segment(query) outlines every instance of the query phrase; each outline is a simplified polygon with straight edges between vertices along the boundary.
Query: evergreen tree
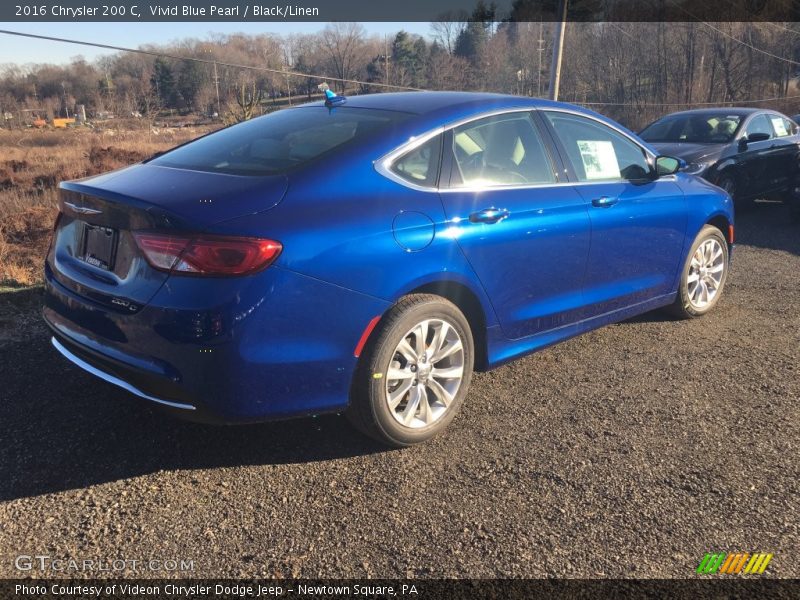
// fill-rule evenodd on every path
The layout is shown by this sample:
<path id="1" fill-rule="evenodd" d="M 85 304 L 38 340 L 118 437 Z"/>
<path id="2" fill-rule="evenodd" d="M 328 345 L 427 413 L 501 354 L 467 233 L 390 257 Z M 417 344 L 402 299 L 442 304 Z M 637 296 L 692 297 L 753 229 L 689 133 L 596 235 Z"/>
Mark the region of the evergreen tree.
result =
<path id="1" fill-rule="evenodd" d="M 154 60 L 154 68 L 151 80 L 151 84 L 163 106 L 172 108 L 175 107 L 176 89 L 174 76 L 171 68 L 168 62 L 160 56 Z"/>
<path id="2" fill-rule="evenodd" d="M 197 97 L 203 85 L 203 70 L 198 62 L 187 60 L 182 63 L 178 76 L 177 87 L 177 91 L 180 95 L 186 108 L 190 110 L 197 110 Z"/>

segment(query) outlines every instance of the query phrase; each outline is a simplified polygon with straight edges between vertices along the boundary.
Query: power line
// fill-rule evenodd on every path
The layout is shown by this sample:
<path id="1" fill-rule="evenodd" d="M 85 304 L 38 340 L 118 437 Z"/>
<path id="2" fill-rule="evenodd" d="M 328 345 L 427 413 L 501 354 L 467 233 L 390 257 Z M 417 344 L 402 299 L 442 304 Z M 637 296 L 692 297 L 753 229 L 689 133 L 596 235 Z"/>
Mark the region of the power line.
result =
<path id="1" fill-rule="evenodd" d="M 753 24 L 760 25 L 768 25 L 791 33 L 796 35 L 800 34 L 800 31 L 785 26 L 775 22 L 763 21 L 757 21 Z M 727 4 L 733 8 L 739 8 L 730 0 L 724 0 Z"/>
<path id="2" fill-rule="evenodd" d="M 264 67 L 246 65 L 193 57 L 186 57 L 155 51 L 140 49 L 136 49 L 84 41 L 6 30 L 0 30 L 0 34 L 11 35 L 29 38 L 95 47 L 118 51 L 135 53 L 177 60 L 190 61 L 206 64 L 217 64 L 228 67 L 267 72 L 285 76 L 294 76 L 324 81 L 333 81 L 385 88 L 413 91 L 426 91 L 420 88 L 380 83 L 310 74 Z"/>
<path id="3" fill-rule="evenodd" d="M 264 67 L 246 65 L 193 57 L 186 57 L 155 51 L 140 49 L 136 49 L 71 39 L 5 30 L 0 30 L 0 34 L 10 35 L 73 44 L 95 47 L 118 51 L 135 53 L 178 60 L 192 61 L 207 64 L 220 65 L 228 67 L 268 72 L 280 75 L 302 77 L 323 81 L 334 81 L 394 89 L 399 89 L 413 91 L 427 91 L 419 88 L 333 77 L 281 70 Z M 608 106 L 644 108 L 649 107 L 700 106 L 719 106 L 721 102 L 665 103 L 631 103 L 609 102 L 578 102 L 573 103 L 585 106 Z M 721 104 L 755 104 L 763 102 L 798 99 L 800 95 L 787 96 L 738 101 L 734 103 L 726 102 Z M 800 63 L 786 59 L 759 49 L 717 29 L 707 23 L 697 20 L 701 23 L 738 42 L 755 50 L 785 61 L 800 65 Z M 679 6 L 685 12 L 696 19 L 696 17 Z M 618 27 L 623 33 L 628 33 Z"/>
<path id="4" fill-rule="evenodd" d="M 796 65 L 800 65 L 800 62 L 795 61 L 772 53 L 757 47 L 734 36 L 700 19 L 695 15 L 684 8 L 672 0 L 667 0 L 677 8 L 698 22 L 701 23 L 712 30 L 742 45 L 762 54 L 781 61 Z"/>
<path id="5" fill-rule="evenodd" d="M 616 23 L 610 20 L 607 24 L 611 25 L 618 30 L 623 34 L 629 38 L 633 40 L 638 44 L 644 43 L 643 41 L 635 37 L 624 29 L 616 24 Z"/>
<path id="6" fill-rule="evenodd" d="M 796 35 L 800 34 L 800 31 L 787 27 L 778 23 L 772 22 L 755 22 L 756 25 L 762 24 L 763 25 L 768 25 L 793 34 Z"/>

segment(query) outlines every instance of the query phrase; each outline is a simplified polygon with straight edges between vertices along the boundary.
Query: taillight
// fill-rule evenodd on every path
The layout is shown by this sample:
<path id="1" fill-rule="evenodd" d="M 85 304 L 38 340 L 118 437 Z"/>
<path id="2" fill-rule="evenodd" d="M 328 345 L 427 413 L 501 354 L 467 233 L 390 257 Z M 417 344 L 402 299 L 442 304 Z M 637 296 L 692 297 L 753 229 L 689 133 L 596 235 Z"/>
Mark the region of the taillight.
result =
<path id="1" fill-rule="evenodd" d="M 150 265 L 157 269 L 177 274 L 188 274 L 210 276 L 235 276 L 251 274 L 267 267 L 277 258 L 283 247 L 278 241 L 257 238 L 199 235 L 182 235 L 145 232 L 134 232 L 134 238 Z"/>

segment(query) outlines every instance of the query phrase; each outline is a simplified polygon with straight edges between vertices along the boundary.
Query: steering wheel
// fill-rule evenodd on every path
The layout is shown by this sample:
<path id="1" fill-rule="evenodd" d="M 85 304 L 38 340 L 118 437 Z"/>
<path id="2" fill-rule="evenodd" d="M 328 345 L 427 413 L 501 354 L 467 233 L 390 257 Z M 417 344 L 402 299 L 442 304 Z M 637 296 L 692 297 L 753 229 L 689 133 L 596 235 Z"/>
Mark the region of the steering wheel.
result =
<path id="1" fill-rule="evenodd" d="M 485 166 L 484 155 L 484 151 L 478 151 L 468 157 L 463 166 L 466 171 L 473 172 L 481 172 Z"/>

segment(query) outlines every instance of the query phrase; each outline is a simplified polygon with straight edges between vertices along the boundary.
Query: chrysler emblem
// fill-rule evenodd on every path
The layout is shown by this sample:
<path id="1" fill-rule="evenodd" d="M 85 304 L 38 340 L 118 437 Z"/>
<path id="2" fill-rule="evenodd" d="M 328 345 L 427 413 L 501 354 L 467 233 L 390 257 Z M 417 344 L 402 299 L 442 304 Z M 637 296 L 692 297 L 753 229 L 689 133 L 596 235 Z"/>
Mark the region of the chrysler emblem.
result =
<path id="1" fill-rule="evenodd" d="M 65 205 L 75 212 L 81 214 L 89 214 L 93 215 L 102 213 L 102 211 L 100 210 L 78 205 L 73 203 L 68 202 L 64 202 Z"/>

